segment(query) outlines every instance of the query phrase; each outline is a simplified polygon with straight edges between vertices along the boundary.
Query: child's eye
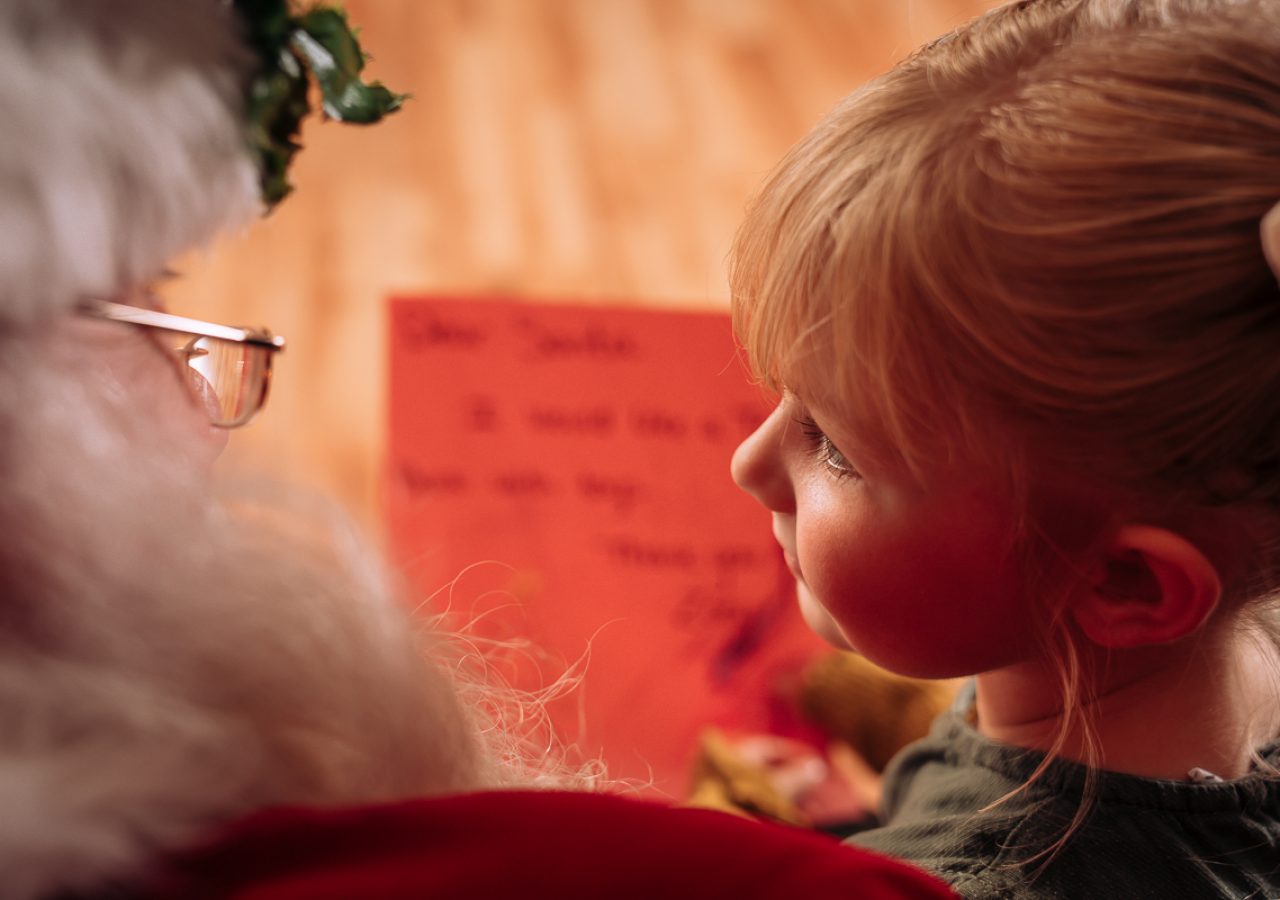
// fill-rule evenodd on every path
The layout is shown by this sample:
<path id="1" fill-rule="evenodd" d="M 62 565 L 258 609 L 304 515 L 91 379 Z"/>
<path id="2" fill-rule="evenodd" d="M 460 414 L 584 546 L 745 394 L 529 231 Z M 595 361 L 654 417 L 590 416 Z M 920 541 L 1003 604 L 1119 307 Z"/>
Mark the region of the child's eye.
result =
<path id="1" fill-rule="evenodd" d="M 857 470 L 816 423 L 812 418 L 804 417 L 796 420 L 809 443 L 811 450 L 818 460 L 838 478 L 860 477 Z"/>

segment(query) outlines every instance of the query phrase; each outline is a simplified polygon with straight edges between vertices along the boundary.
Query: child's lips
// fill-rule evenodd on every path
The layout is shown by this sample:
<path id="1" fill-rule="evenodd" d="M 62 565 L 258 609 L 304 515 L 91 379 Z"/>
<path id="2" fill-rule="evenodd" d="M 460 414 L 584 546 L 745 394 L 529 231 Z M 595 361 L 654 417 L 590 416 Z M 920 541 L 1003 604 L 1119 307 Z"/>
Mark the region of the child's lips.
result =
<path id="1" fill-rule="evenodd" d="M 792 548 L 791 529 L 779 517 L 775 517 L 773 528 L 774 537 L 782 551 L 785 563 L 788 569 L 797 581 L 803 581 L 801 569 L 797 555 Z"/>

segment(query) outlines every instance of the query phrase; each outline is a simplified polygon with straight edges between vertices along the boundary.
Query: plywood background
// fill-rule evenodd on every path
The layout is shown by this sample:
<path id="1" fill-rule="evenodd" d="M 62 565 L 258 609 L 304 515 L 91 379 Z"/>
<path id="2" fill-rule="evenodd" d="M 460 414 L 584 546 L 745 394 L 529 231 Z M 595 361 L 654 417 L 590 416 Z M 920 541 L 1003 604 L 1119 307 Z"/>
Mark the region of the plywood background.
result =
<path id="1" fill-rule="evenodd" d="M 334 493 L 367 525 L 378 527 L 385 423 L 385 297 L 396 292 L 482 295 L 708 309 L 728 308 L 723 258 L 747 196 L 776 160 L 838 99 L 917 45 L 995 4 L 994 0 L 347 0 L 346 6 L 375 57 L 369 72 L 414 99 L 390 121 L 370 129 L 312 123 L 295 172 L 296 194 L 251 232 L 179 262 L 186 278 L 169 291 L 174 311 L 231 323 L 268 325 L 289 339 L 266 414 L 232 439 L 231 458 L 261 464 Z"/>

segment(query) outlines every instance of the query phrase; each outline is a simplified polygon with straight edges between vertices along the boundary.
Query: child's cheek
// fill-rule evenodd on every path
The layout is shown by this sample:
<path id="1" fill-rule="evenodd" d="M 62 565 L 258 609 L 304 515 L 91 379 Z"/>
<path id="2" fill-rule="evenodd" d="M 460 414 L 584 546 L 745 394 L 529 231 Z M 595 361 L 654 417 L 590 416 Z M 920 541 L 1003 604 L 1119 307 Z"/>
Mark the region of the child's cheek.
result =
<path id="1" fill-rule="evenodd" d="M 1025 636 L 1030 629 L 1019 570 L 1008 551 L 1008 531 L 1004 522 L 981 509 L 964 504 L 940 509 L 918 508 L 884 522 L 867 522 L 843 529 L 844 540 L 815 541 L 806 576 L 809 590 L 852 646 L 874 662 L 901 673 L 921 677 L 949 677 L 972 674 L 1013 663 L 1023 655 Z"/>

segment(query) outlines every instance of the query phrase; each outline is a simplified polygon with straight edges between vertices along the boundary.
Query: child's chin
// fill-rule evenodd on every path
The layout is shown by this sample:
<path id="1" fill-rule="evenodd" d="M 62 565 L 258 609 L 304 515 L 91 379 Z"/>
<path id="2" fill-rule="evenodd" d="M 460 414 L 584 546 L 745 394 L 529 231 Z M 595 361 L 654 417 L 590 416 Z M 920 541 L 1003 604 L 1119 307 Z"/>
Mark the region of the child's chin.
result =
<path id="1" fill-rule="evenodd" d="M 854 651 L 855 649 L 830 614 L 812 594 L 803 582 L 797 580 L 796 585 L 797 597 L 802 617 L 811 630 L 827 642 L 840 649 Z"/>

